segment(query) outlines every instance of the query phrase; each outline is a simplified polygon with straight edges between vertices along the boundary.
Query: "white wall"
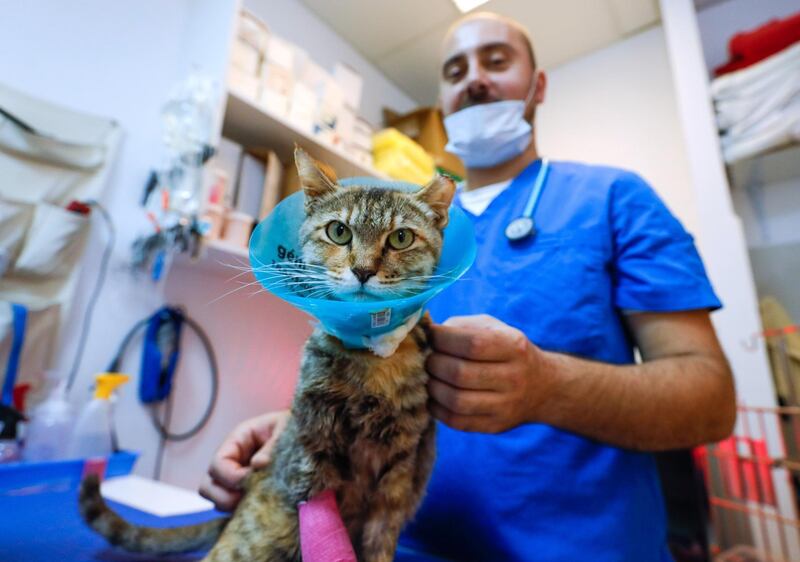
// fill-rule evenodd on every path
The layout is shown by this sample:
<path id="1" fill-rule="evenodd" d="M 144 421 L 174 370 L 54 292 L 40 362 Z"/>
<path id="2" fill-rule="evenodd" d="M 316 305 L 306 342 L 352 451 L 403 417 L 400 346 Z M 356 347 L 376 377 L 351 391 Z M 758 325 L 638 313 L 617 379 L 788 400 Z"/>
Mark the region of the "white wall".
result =
<path id="1" fill-rule="evenodd" d="M 743 223 L 749 247 L 756 247 L 794 243 L 800 243 L 800 160 L 800 147 L 794 147 L 756 158 L 749 159 L 738 163 L 730 168 L 731 189 L 734 205 Z M 800 262 L 800 253 L 796 258 Z"/>
<path id="2" fill-rule="evenodd" d="M 104 291 L 99 301 L 84 358 L 71 398 L 80 406 L 87 398 L 92 375 L 105 369 L 124 334 L 131 325 L 160 305 L 162 297 L 146 283 L 136 282 L 126 271 L 130 244 L 137 234 L 145 231 L 146 223 L 138 204 L 149 169 L 162 157 L 159 112 L 169 89 L 182 72 L 181 42 L 191 0 L 172 1 L 142 0 L 136 3 L 110 3 L 97 0 L 67 3 L 51 0 L 46 2 L 9 4 L 4 7 L 0 27 L 0 77 L 15 88 L 66 106 L 116 119 L 124 130 L 122 146 L 103 201 L 111 214 L 117 230 L 117 244 Z M 72 365 L 78 332 L 89 293 L 97 279 L 100 255 L 105 244 L 105 230 L 99 218 L 95 220 L 75 303 L 71 316 L 73 329 L 64 333 L 58 368 L 59 376 L 66 377 Z M 119 409 L 121 444 L 128 448 L 146 450 L 155 444 L 155 434 L 144 417 L 136 414 L 135 388 L 125 390 Z M 138 466 L 146 470 L 148 458 Z M 137 428 L 129 432 L 128 424 Z"/>
<path id="3" fill-rule="evenodd" d="M 697 213 L 679 121 L 663 30 L 656 27 L 574 61 L 547 71 L 549 82 L 545 103 L 537 112 L 538 141 L 542 153 L 554 159 L 566 159 L 613 165 L 632 170 L 643 176 L 659 193 L 670 208 L 691 232 L 697 231 Z"/>
<path id="4" fill-rule="evenodd" d="M 382 107 L 389 107 L 401 113 L 413 110 L 418 104 L 402 91 L 348 43 L 337 34 L 322 20 L 299 0 L 244 0 L 243 5 L 264 20 L 272 32 L 299 45 L 308 52 L 313 60 L 331 73 L 336 62 L 344 62 L 360 73 L 364 80 L 365 86 L 363 90 L 360 114 L 376 127 L 382 124 Z"/>
<path id="5" fill-rule="evenodd" d="M 234 273 L 209 273 L 196 266 L 176 265 L 166 282 L 156 287 L 145 279 L 134 279 L 128 271 L 130 243 L 150 228 L 138 204 L 149 170 L 162 162 L 160 110 L 171 88 L 185 76 L 191 64 L 198 62 L 221 79 L 238 0 L 142 0 L 127 2 L 39 0 L 34 7 L 30 2 L 5 3 L 0 21 L 0 79 L 23 91 L 77 109 L 113 118 L 121 123 L 124 135 L 120 156 L 103 200 L 117 225 L 118 239 L 108 279 L 97 308 L 82 367 L 71 399 L 82 406 L 94 373 L 105 369 L 128 328 L 166 302 L 183 305 L 208 332 L 217 350 L 222 376 L 219 404 L 209 426 L 192 441 L 167 446 L 163 474 L 165 480 L 196 488 L 216 447 L 237 422 L 257 413 L 289 405 L 296 374 L 301 343 L 311 330 L 305 317 L 265 294 L 249 300 L 249 291 L 210 303 L 236 285 L 228 280 Z M 287 0 L 263 6 L 274 30 L 295 41 L 306 42 L 311 53 L 326 66 L 341 59 L 365 74 L 365 103 L 377 117 L 381 99 L 403 111 L 413 106 L 410 99 L 370 68 L 343 41 L 298 2 Z M 177 397 L 172 429 L 183 432 L 198 419 L 208 395 L 208 368 L 199 342 L 190 334 L 185 341 L 175 392 Z M 121 446 L 143 452 L 135 472 L 151 475 L 158 441 L 146 410 L 138 403 L 136 380 L 123 392 L 116 411 Z M 65 334 L 58 369 L 63 377 L 69 370 L 85 305 L 96 278 L 105 235 L 99 220 L 90 242 L 72 316 L 72 330 Z M 123 368 L 134 375 L 138 372 L 140 347 L 135 345 Z"/>

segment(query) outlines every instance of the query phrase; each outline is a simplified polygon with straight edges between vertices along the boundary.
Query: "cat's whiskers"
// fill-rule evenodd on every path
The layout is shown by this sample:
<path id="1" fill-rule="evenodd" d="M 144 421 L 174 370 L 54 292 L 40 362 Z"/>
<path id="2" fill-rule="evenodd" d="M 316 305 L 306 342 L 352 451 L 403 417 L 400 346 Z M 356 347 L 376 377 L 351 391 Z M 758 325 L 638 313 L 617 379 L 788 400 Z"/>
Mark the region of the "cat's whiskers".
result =
<path id="1" fill-rule="evenodd" d="M 295 274 L 292 275 L 277 275 L 272 279 L 268 279 L 267 282 L 271 287 L 278 287 L 296 285 L 302 285 L 314 287 L 319 286 L 328 286 L 330 281 L 325 277 L 318 277 L 310 275 L 302 278 Z M 249 281 L 251 282 L 236 281 L 239 286 L 210 301 L 206 306 L 213 304 L 223 299 L 251 286 L 261 283 L 261 280 Z M 235 282 L 235 278 L 230 280 Z"/>
<path id="2" fill-rule="evenodd" d="M 240 286 L 233 289 L 214 299 L 206 304 L 205 306 L 209 306 L 229 296 L 230 296 L 239 291 L 255 284 L 259 283 L 259 281 L 254 281 L 248 283 L 240 282 L 241 284 Z"/>
<path id="3" fill-rule="evenodd" d="M 298 261 L 285 261 L 281 262 L 276 262 L 268 264 L 260 262 L 252 269 L 263 270 L 270 269 L 293 268 L 301 268 L 311 270 L 317 269 L 318 270 L 328 270 L 328 268 L 324 266 Z"/>
<path id="4" fill-rule="evenodd" d="M 323 276 L 327 274 L 326 272 L 318 271 L 314 271 L 308 270 L 301 268 L 282 268 L 278 269 L 256 269 L 252 270 L 253 272 L 268 275 L 284 275 L 292 273 L 301 273 L 307 275 Z"/>
<path id="5" fill-rule="evenodd" d="M 284 280 L 305 281 L 310 281 L 328 282 L 332 281 L 327 277 L 307 276 L 296 274 L 291 275 L 271 276 L 259 276 L 267 283 L 271 283 L 276 282 Z"/>
<path id="6" fill-rule="evenodd" d="M 308 298 L 320 299 L 325 298 L 336 292 L 331 289 L 326 289 L 324 290 L 317 290 L 310 293 L 304 296 Z"/>
<path id="7" fill-rule="evenodd" d="M 278 280 L 264 285 L 270 289 L 285 288 L 296 289 L 306 287 L 313 287 L 330 286 L 330 283 L 322 281 L 309 281 L 288 279 L 284 280 Z"/>

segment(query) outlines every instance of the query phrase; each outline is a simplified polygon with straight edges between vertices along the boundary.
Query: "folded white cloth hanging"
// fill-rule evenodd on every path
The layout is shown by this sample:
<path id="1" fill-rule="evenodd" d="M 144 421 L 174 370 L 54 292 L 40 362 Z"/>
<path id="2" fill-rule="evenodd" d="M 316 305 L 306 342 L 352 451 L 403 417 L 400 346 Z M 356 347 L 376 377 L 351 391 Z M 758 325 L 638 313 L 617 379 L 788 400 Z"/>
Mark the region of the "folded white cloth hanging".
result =
<path id="1" fill-rule="evenodd" d="M 793 141 L 798 139 L 797 130 L 800 125 L 800 42 L 752 66 L 716 79 L 712 83 L 710 88 L 714 101 L 717 124 L 721 134 L 720 139 L 724 160 L 729 163 Z"/>
<path id="2" fill-rule="evenodd" d="M 757 154 L 768 149 L 786 144 L 791 142 L 800 140 L 800 97 L 795 102 L 779 111 L 773 113 L 763 119 L 757 128 L 747 134 L 721 136 L 721 143 L 724 160 L 729 163 Z"/>
<path id="3" fill-rule="evenodd" d="M 800 74 L 800 59 L 795 63 L 777 68 L 755 79 L 751 82 L 734 91 L 732 90 L 726 97 L 714 98 L 715 106 L 719 112 L 723 112 L 735 110 L 741 106 L 770 95 L 778 88 L 789 82 L 796 83 L 797 78 Z"/>
<path id="4" fill-rule="evenodd" d="M 721 131 L 742 132 L 765 116 L 787 105 L 796 96 L 800 93 L 800 67 L 796 73 L 784 76 L 762 95 L 756 96 L 744 96 L 737 98 L 733 98 L 715 104 L 718 127 Z"/>
<path id="5" fill-rule="evenodd" d="M 732 97 L 738 97 L 763 91 L 763 80 L 768 78 L 774 73 L 790 72 L 800 66 L 800 43 L 797 43 L 751 66 L 715 79 L 711 82 L 710 91 L 712 98 L 719 101 Z"/>

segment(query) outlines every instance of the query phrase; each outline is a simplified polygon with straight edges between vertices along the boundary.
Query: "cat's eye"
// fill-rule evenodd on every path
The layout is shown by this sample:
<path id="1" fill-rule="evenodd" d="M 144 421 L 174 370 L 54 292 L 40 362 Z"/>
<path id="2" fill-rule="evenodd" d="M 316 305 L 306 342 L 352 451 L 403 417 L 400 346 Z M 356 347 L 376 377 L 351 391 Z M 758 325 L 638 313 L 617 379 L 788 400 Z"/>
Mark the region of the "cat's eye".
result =
<path id="1" fill-rule="evenodd" d="M 352 232 L 345 224 L 339 221 L 333 221 L 326 226 L 326 233 L 330 239 L 330 240 L 339 245 L 346 245 L 352 240 Z"/>
<path id="2" fill-rule="evenodd" d="M 395 250 L 402 250 L 407 248 L 414 242 L 414 232 L 408 229 L 403 228 L 393 231 L 388 238 L 388 245 Z"/>

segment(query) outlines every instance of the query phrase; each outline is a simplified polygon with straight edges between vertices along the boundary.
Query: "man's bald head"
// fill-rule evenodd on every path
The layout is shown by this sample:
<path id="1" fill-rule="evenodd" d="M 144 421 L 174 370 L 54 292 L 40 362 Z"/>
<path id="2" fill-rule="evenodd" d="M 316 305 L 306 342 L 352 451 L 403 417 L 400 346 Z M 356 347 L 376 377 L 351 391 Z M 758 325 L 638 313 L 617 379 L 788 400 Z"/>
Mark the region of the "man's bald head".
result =
<path id="1" fill-rule="evenodd" d="M 536 61 L 531 39 L 527 29 L 514 19 L 491 12 L 474 12 L 461 17 L 449 27 L 444 39 L 443 45 L 447 45 L 455 31 L 465 24 L 469 22 L 480 20 L 487 20 L 501 23 L 509 27 L 518 35 L 525 47 L 529 57 L 532 69 L 536 69 Z"/>

